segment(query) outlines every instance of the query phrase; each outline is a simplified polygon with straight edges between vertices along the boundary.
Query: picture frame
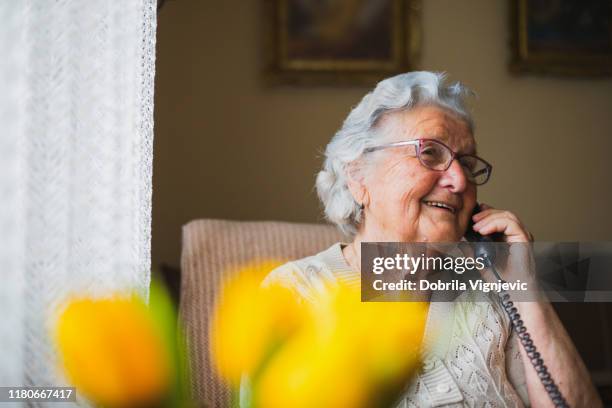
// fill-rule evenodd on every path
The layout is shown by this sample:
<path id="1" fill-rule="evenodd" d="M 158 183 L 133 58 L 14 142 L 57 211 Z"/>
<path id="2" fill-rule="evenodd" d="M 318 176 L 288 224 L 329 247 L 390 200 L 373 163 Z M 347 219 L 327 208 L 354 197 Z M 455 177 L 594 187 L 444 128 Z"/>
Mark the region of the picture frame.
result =
<path id="1" fill-rule="evenodd" d="M 510 64 L 510 71 L 517 74 L 529 73 L 581 77 L 608 76 L 612 74 L 612 0 L 593 0 L 586 2 L 571 0 L 510 0 L 511 14 L 510 12 L 512 58 Z"/>
<path id="2" fill-rule="evenodd" d="M 420 16 L 421 0 L 323 0 L 319 1 L 299 0 L 264 0 L 264 82 L 269 85 L 359 85 L 370 86 L 391 75 L 415 69 L 418 64 L 421 38 Z"/>

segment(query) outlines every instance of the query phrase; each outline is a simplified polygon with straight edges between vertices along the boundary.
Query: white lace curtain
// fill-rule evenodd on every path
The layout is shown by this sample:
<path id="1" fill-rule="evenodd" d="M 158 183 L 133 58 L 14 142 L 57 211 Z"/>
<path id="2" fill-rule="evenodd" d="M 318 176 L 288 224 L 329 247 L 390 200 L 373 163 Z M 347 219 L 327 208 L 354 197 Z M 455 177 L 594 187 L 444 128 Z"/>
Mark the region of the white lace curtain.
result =
<path id="1" fill-rule="evenodd" d="M 89 293 L 99 295 L 118 289 L 135 289 L 146 295 L 150 277 L 150 238 L 154 60 L 156 19 L 155 0 L 9 0 L 0 3 L 0 211 L 0 386 L 59 386 L 53 350 L 49 337 L 49 313 L 67 293 Z"/>

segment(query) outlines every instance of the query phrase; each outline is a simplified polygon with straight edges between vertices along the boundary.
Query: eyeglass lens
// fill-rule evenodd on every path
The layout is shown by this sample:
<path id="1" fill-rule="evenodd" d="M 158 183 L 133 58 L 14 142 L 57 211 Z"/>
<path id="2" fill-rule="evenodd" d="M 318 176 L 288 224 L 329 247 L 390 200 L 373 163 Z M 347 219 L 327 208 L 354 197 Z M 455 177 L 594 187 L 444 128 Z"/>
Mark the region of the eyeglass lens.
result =
<path id="1" fill-rule="evenodd" d="M 419 144 L 418 153 L 420 162 L 425 166 L 433 170 L 444 171 L 449 167 L 453 157 L 451 150 L 444 145 L 433 141 L 424 140 Z M 489 174 L 489 166 L 483 161 L 475 156 L 469 155 L 459 156 L 458 160 L 462 167 L 469 181 L 478 185 L 483 184 L 488 180 Z"/>

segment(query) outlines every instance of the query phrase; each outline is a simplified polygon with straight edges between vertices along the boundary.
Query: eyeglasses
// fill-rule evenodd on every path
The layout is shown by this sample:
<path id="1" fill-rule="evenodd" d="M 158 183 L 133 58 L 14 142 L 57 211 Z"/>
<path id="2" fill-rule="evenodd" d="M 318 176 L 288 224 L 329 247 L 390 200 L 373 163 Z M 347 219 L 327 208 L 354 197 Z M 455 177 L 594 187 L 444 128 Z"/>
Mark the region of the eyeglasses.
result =
<path id="1" fill-rule="evenodd" d="M 422 165 L 429 169 L 437 171 L 446 171 L 450 166 L 453 160 L 457 159 L 463 169 L 468 181 L 476 185 L 483 185 L 489 180 L 492 170 L 492 165 L 476 155 L 462 154 L 460 155 L 451 150 L 447 145 L 437 140 L 424 138 L 387 144 L 364 149 L 364 153 L 368 153 L 389 148 L 414 145 L 416 148 L 416 155 Z"/>

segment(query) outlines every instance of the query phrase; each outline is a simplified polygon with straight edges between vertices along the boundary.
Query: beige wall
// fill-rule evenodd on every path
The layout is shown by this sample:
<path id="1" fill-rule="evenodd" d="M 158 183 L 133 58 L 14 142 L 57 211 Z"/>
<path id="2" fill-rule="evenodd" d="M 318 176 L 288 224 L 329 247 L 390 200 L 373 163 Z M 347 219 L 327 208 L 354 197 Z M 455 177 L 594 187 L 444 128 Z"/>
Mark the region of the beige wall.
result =
<path id="1" fill-rule="evenodd" d="M 322 219 L 312 185 L 321 160 L 319 154 L 350 109 L 368 91 L 364 88 L 263 88 L 259 78 L 261 17 L 260 0 L 169 0 L 158 17 L 153 216 L 153 261 L 178 265 L 180 250 L 180 228 L 187 220 L 203 217 L 261 220 L 268 219 L 313 222 Z M 479 93 L 474 106 L 480 152 L 495 165 L 493 180 L 479 192 L 482 201 L 517 212 L 539 240 L 612 240 L 612 180 L 612 80 L 577 80 L 511 76 L 507 71 L 508 31 L 507 0 L 424 0 L 422 69 L 448 71 L 453 79 L 462 80 Z"/>

